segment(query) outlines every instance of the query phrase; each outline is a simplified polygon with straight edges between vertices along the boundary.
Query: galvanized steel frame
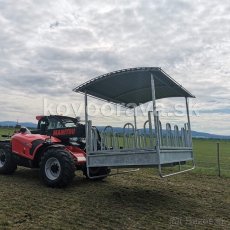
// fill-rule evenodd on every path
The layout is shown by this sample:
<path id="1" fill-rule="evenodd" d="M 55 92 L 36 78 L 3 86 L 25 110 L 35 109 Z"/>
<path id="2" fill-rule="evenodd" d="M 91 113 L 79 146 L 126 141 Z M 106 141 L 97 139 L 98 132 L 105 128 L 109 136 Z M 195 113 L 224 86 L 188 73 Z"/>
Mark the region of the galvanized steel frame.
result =
<path id="1" fill-rule="evenodd" d="M 144 126 L 144 128 L 148 122 L 149 124 L 149 128 L 150 136 L 153 137 L 152 122 L 152 118 L 151 113 L 152 113 L 154 121 L 156 140 L 156 149 L 158 165 L 158 169 L 160 177 L 166 177 L 171 176 L 189 171 L 195 168 L 195 164 L 193 152 L 192 155 L 192 162 L 193 164 L 191 168 L 173 173 L 168 174 L 164 175 L 162 171 L 161 152 L 163 153 L 165 151 L 169 150 L 172 152 L 178 152 L 182 151 L 182 152 L 186 150 L 185 148 L 166 148 L 162 146 L 161 145 L 161 137 L 160 132 L 162 132 L 160 128 L 161 124 L 159 120 L 159 115 L 157 111 L 156 110 L 156 105 L 155 88 L 154 77 L 152 73 L 151 74 L 151 82 L 152 96 L 153 112 L 149 111 L 148 114 L 148 121 L 146 121 Z M 90 166 L 88 164 L 90 155 L 87 153 L 89 153 L 94 150 L 93 149 L 92 131 L 92 123 L 88 118 L 88 96 L 86 91 L 85 94 L 85 119 L 86 143 L 87 173 L 89 178 L 98 178 L 103 177 L 109 175 L 104 175 L 93 177 L 90 176 L 89 170 Z M 188 98 L 186 96 L 185 100 L 186 104 L 186 109 L 188 125 L 189 139 L 189 146 L 191 146 L 188 150 L 192 149 L 192 144 L 191 126 L 189 112 Z M 134 107 L 134 122 L 135 144 L 137 140 L 137 132 L 136 111 Z M 150 138 L 152 148 L 154 148 L 153 140 L 154 139 Z M 129 171 L 125 171 L 122 173 L 132 172 L 136 170 L 131 170 Z M 113 150 L 113 154 L 118 155 L 121 153 L 119 152 L 115 153 Z M 137 147 L 136 144 L 135 145 L 134 152 Z M 115 173 L 118 174 L 122 174 L 120 173 Z M 107 77 L 107 75 L 103 76 Z M 84 85 L 88 83 L 83 84 Z M 171 131 L 171 126 L 170 129 Z M 130 148 L 129 151 L 131 150 Z M 110 174 L 113 175 L 115 174 Z"/>

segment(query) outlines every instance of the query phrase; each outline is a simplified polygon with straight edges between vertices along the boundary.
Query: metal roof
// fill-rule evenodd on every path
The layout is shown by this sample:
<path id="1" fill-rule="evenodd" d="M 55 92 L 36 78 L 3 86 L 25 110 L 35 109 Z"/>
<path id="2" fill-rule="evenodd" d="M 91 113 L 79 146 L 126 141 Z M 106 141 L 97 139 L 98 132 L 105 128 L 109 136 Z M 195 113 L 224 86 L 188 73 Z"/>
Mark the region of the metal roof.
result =
<path id="1" fill-rule="evenodd" d="M 142 104 L 148 102 L 152 100 L 151 89 L 151 73 L 154 77 L 156 99 L 166 98 L 173 97 L 194 97 L 191 93 L 184 88 L 173 79 L 160 68 L 158 67 L 141 67 L 139 68 L 133 68 L 120 70 L 105 74 L 95 78 L 73 89 L 73 91 L 82 93 L 86 93 L 94 97 L 105 100 L 111 102 L 121 104 L 130 108 L 135 106 L 126 104 L 133 103 L 137 105 Z"/>

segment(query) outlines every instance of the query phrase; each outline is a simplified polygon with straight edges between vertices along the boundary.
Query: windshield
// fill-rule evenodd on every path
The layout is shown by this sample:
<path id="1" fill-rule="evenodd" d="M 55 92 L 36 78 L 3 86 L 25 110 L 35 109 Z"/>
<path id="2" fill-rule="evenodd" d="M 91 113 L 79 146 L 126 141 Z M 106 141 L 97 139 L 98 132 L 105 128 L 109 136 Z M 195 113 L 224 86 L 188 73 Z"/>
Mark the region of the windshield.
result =
<path id="1" fill-rule="evenodd" d="M 50 117 L 49 116 L 48 121 L 45 120 L 44 122 L 48 122 L 48 129 L 66 128 L 73 127 L 77 127 L 77 120 L 73 118 L 63 117 Z M 43 121 L 41 121 L 42 124 Z"/>
<path id="2" fill-rule="evenodd" d="M 77 125 L 75 120 L 73 119 L 67 118 L 63 118 L 61 119 L 62 121 L 62 125 L 63 123 L 64 127 L 76 127 Z"/>

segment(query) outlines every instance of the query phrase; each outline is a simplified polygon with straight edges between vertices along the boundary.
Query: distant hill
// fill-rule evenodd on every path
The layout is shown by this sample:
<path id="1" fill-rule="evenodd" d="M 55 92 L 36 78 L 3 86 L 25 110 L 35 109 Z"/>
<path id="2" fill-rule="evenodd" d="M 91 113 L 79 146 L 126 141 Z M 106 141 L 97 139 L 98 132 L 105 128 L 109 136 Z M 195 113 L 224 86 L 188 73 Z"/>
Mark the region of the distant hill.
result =
<path id="1" fill-rule="evenodd" d="M 192 136 L 196 138 L 200 138 L 213 139 L 230 139 L 230 136 L 222 135 L 211 134 L 203 132 L 192 131 Z"/>
<path id="2" fill-rule="evenodd" d="M 0 121 L 0 126 L 11 127 L 16 127 L 14 126 L 18 123 L 17 122 L 13 121 Z M 24 126 L 30 128 L 36 128 L 37 126 L 38 125 L 31 122 L 24 122 L 20 123 L 19 121 L 19 125 Z"/>
<path id="3" fill-rule="evenodd" d="M 230 136 L 220 135 L 212 134 L 203 132 L 193 131 L 192 132 L 192 136 L 195 138 L 213 139 L 230 139 Z M 17 123 L 18 122 L 12 121 L 0 121 L 0 126 L 9 127 L 14 127 Z M 22 126 L 24 126 L 30 128 L 36 128 L 37 126 L 38 125 L 31 122 L 21 122 L 23 123 L 18 123 Z M 123 128 L 117 127 L 113 127 L 114 131 L 118 133 L 122 133 L 123 132 Z M 102 126 L 98 127 L 99 130 L 101 131 L 105 128 Z M 144 130 L 142 129 L 139 130 L 141 131 L 139 132 L 144 133 Z"/>

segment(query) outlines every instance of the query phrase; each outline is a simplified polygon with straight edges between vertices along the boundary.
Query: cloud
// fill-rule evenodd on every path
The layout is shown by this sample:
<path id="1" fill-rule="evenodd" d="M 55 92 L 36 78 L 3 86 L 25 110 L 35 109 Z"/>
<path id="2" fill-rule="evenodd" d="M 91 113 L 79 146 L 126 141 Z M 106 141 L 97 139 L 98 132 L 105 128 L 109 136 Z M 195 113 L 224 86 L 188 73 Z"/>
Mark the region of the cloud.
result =
<path id="1" fill-rule="evenodd" d="M 69 1 L 65 0 L 49 1 L 42 0 L 38 2 L 27 0 L 16 2 L 12 0 L 0 1 L 1 14 L 0 19 L 1 32 L 0 37 L 0 102 L 4 110 L 0 115 L 0 121 L 8 118 L 26 120 L 32 121 L 36 113 L 41 113 L 43 109 L 43 99 L 46 98 L 55 102 L 82 100 L 83 98 L 71 92 L 72 88 L 96 76 L 118 69 L 141 66 L 159 66 L 197 97 L 193 102 L 198 105 L 200 112 L 200 117 L 193 120 L 195 129 L 203 131 L 229 134 L 230 130 L 229 120 L 230 90 L 229 72 L 230 60 L 229 54 L 230 42 L 230 7 L 227 0 L 220 1 L 197 0 L 193 1 L 177 0 L 136 1 L 116 0 L 112 3 L 99 1 Z M 208 116 L 215 120 L 215 125 L 210 126 Z M 25 108 L 30 108 L 29 112 L 25 113 Z"/>

